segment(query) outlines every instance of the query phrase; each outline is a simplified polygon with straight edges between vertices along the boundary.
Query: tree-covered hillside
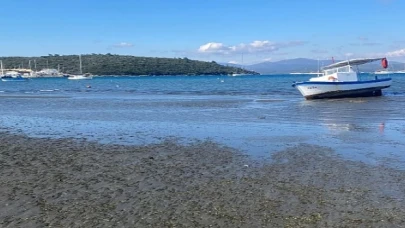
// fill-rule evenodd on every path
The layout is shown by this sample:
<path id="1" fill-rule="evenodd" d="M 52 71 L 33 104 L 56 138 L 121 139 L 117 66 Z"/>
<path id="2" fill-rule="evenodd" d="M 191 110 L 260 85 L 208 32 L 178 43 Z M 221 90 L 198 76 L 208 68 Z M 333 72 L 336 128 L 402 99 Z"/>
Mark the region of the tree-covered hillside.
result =
<path id="1" fill-rule="evenodd" d="M 107 54 L 90 54 L 88 55 L 82 55 L 82 65 L 83 73 L 90 73 L 96 75 L 222 75 L 236 73 L 242 73 L 257 74 L 256 72 L 250 71 L 235 67 L 229 67 L 218 64 L 215 62 L 208 62 L 186 59 L 188 58 L 165 58 L 143 57 L 130 56 Z M 29 60 L 31 63 L 31 68 L 38 71 L 42 69 L 49 68 L 60 69 L 61 72 L 69 74 L 77 74 L 79 71 L 79 55 L 55 55 L 36 57 L 0 57 L 3 62 L 4 68 L 8 69 L 13 68 L 29 68 Z"/>

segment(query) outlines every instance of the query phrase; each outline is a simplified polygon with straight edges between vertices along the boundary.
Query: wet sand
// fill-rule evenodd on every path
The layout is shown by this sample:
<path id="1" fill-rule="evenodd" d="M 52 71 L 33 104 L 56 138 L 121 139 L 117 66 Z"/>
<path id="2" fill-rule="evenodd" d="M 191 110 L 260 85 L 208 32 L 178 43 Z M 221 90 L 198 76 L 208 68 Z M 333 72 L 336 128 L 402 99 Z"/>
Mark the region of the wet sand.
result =
<path id="1" fill-rule="evenodd" d="M 169 139 L 158 144 L 140 146 L 106 145 L 71 139 L 43 139 L 0 133 L 0 227 L 401 227 L 405 226 L 405 172 L 381 165 L 373 166 L 361 162 L 345 160 L 339 156 L 330 148 L 304 144 L 273 153 L 271 159 L 255 160 L 231 148 L 208 141 L 196 141 L 185 146 Z"/>

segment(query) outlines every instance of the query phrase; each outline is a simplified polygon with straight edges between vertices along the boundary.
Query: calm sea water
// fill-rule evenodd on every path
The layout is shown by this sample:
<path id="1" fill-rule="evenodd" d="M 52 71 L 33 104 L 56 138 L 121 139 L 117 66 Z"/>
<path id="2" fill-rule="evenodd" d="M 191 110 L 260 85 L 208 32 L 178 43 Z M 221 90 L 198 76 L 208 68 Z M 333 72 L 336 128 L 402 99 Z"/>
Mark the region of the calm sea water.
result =
<path id="1" fill-rule="evenodd" d="M 306 101 L 296 89 L 291 86 L 293 81 L 307 80 L 309 75 L 234 76 L 192 76 L 128 77 L 102 77 L 91 80 L 68 80 L 64 78 L 43 78 L 33 79 L 26 82 L 0 82 L 0 128 L 23 133 L 37 137 L 75 137 L 98 141 L 103 143 L 144 144 L 159 141 L 167 137 L 174 137 L 184 141 L 209 138 L 213 140 L 241 150 L 251 155 L 264 156 L 288 146 L 303 143 L 322 145 L 331 147 L 347 158 L 358 159 L 371 163 L 377 163 L 389 159 L 401 162 L 405 161 L 405 75 L 393 75 L 393 86 L 385 90 L 383 97 Z"/>

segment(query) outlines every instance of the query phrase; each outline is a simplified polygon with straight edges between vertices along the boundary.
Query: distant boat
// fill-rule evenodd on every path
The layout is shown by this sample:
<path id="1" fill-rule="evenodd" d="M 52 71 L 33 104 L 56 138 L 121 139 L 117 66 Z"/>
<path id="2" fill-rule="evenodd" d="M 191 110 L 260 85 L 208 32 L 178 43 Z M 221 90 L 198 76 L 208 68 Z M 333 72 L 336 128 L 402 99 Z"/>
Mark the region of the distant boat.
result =
<path id="1" fill-rule="evenodd" d="M 393 72 L 385 70 L 381 70 L 379 71 L 375 71 L 374 74 L 380 74 L 378 75 L 385 74 L 393 74 Z"/>
<path id="2" fill-rule="evenodd" d="M 232 76 L 245 76 L 250 75 L 252 74 L 242 73 L 233 73 L 229 75 Z M 243 54 L 242 52 L 241 57 L 242 58 L 241 65 L 243 66 Z M 243 67 L 241 68 L 243 69 Z"/>
<path id="3" fill-rule="evenodd" d="M 1 79 L 2 81 L 7 82 L 11 81 L 16 82 L 23 82 L 29 80 L 26 78 L 24 78 L 20 75 L 14 76 L 8 75 L 4 75 L 6 76 L 2 76 Z"/>
<path id="4" fill-rule="evenodd" d="M 90 74 L 86 73 L 88 74 L 83 74 L 82 71 L 82 64 L 81 55 L 79 55 L 79 60 L 80 64 L 79 69 L 80 67 L 80 74 L 78 75 L 69 75 L 67 78 L 71 80 L 88 80 L 93 78 Z"/>
<path id="5" fill-rule="evenodd" d="M 241 73 L 241 74 L 234 73 L 230 75 L 233 76 L 243 76 L 252 75 L 250 74 L 245 74 Z"/>
<path id="6" fill-rule="evenodd" d="M 69 74 L 68 79 L 73 80 L 89 80 L 93 78 L 94 77 L 89 74 L 85 74 L 83 75 L 70 75 Z"/>
<path id="7" fill-rule="evenodd" d="M 21 82 L 29 80 L 27 78 L 23 78 L 18 72 L 12 71 L 7 72 L 4 74 L 3 64 L 2 60 L 0 60 L 1 76 L 0 74 L 1 81 L 7 82 L 8 81 L 14 81 Z"/>
<path id="8" fill-rule="evenodd" d="M 388 62 L 386 58 L 371 58 L 369 59 L 353 59 L 332 64 L 323 68 L 323 75 L 321 76 L 310 78 L 309 81 L 299 82 L 294 82 L 293 87 L 297 88 L 303 96 L 307 99 L 337 98 L 352 97 L 382 96 L 382 90 L 391 86 L 392 79 L 388 77 L 379 79 L 377 75 L 371 80 L 360 80 L 357 72 L 353 70 L 352 66 L 360 65 L 380 60 L 384 69 L 388 67 Z"/>

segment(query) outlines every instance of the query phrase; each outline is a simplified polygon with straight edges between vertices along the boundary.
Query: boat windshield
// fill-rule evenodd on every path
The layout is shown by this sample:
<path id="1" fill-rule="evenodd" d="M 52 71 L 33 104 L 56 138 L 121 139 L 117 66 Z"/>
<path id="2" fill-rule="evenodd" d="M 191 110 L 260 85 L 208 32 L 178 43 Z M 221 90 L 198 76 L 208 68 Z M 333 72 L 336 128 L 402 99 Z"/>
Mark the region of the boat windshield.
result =
<path id="1" fill-rule="evenodd" d="M 327 70 L 325 72 L 326 75 L 337 73 L 337 72 L 342 73 L 346 73 L 353 72 L 353 70 L 351 66 L 345 66 L 343 67 L 335 68 Z"/>

